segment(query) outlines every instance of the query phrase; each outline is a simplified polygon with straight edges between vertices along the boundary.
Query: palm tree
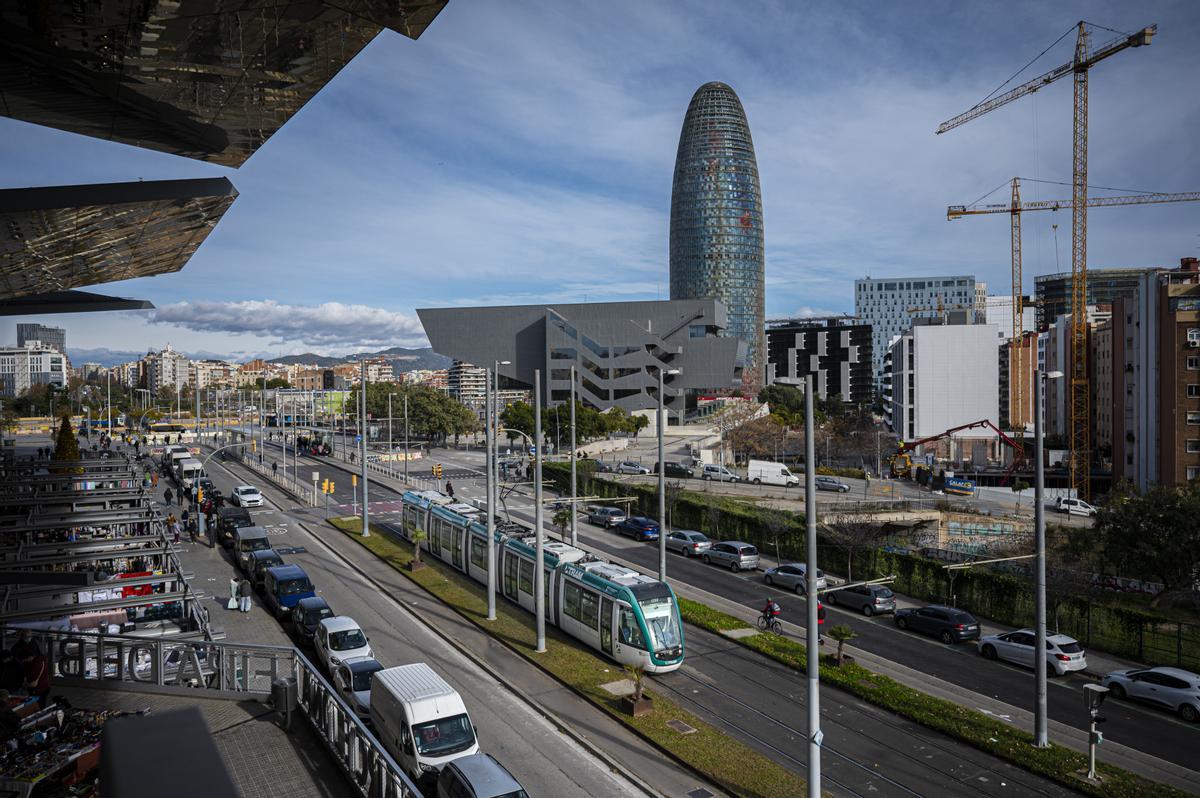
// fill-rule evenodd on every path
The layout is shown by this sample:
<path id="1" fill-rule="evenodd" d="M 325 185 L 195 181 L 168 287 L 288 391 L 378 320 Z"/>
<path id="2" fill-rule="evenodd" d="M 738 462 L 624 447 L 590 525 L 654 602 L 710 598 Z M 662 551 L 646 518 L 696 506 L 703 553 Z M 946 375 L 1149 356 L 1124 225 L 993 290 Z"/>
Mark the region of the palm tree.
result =
<path id="1" fill-rule="evenodd" d="M 838 666 L 842 666 L 844 655 L 844 647 L 847 641 L 858 637 L 848 625 L 840 624 L 832 627 L 828 632 L 829 636 L 837 642 L 837 648 L 835 656 L 835 661 Z"/>

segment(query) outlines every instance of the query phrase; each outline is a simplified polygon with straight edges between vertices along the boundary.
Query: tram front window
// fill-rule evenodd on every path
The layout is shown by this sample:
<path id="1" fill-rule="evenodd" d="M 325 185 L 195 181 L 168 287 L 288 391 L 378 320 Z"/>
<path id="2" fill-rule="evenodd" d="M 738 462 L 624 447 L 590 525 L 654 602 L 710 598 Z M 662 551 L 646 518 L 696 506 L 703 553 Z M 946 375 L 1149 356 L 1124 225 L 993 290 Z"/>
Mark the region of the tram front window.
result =
<path id="1" fill-rule="evenodd" d="M 640 604 L 650 635 L 650 649 L 655 652 L 669 656 L 677 656 L 682 644 L 681 639 L 679 620 L 672 597 L 642 600 Z"/>

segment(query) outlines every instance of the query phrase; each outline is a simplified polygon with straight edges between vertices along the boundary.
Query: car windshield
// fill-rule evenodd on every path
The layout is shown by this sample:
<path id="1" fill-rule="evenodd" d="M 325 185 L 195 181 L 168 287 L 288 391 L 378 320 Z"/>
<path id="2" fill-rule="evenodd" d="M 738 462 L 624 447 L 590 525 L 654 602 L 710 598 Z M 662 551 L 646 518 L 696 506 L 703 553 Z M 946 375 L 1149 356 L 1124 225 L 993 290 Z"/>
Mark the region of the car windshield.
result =
<path id="1" fill-rule="evenodd" d="M 669 597 L 643 600 L 640 604 L 650 635 L 650 649 L 655 652 L 679 647 L 681 643 L 679 620 L 673 600 Z"/>
<path id="2" fill-rule="evenodd" d="M 700 533 L 693 533 L 684 536 L 694 542 L 699 543 L 707 542 L 709 540 L 704 534 Z"/>
<path id="3" fill-rule="evenodd" d="M 283 564 L 282 558 L 277 555 L 270 557 L 258 558 L 256 568 L 263 571 L 268 568 Z"/>
<path id="4" fill-rule="evenodd" d="M 340 651 L 350 650 L 365 647 L 367 642 L 361 630 L 356 628 L 354 629 L 336 632 L 332 632 L 329 636 L 329 646 L 331 650 Z"/>
<path id="5" fill-rule="evenodd" d="M 265 550 L 270 548 L 270 543 L 268 539 L 264 537 L 260 538 L 256 537 L 242 540 L 240 546 L 241 551 L 246 552 Z"/>
<path id="6" fill-rule="evenodd" d="M 353 677 L 352 688 L 354 692 L 365 692 L 371 689 L 370 684 L 373 673 L 382 668 L 367 670 L 362 670 L 353 672 Z"/>
<path id="7" fill-rule="evenodd" d="M 313 589 L 311 581 L 307 577 L 284 580 L 278 584 L 278 594 L 281 596 L 290 596 L 305 592 L 311 592 Z"/>
<path id="8" fill-rule="evenodd" d="M 1072 641 L 1072 642 L 1058 644 L 1058 647 L 1063 653 L 1068 654 L 1081 653 L 1083 650 L 1081 646 L 1076 642 Z"/>
<path id="9" fill-rule="evenodd" d="M 448 755 L 471 748 L 475 741 L 474 732 L 468 716 L 464 713 L 456 716 L 414 726 L 412 730 L 417 749 L 420 754 L 428 756 L 439 756 Z"/>
<path id="10" fill-rule="evenodd" d="M 894 596 L 893 591 L 886 587 L 878 587 L 875 592 L 878 597 L 885 598 L 890 598 Z"/>
<path id="11" fill-rule="evenodd" d="M 321 607 L 321 608 L 309 610 L 305 615 L 305 622 L 314 625 L 324 618 L 333 617 L 332 609 L 328 607 Z"/>

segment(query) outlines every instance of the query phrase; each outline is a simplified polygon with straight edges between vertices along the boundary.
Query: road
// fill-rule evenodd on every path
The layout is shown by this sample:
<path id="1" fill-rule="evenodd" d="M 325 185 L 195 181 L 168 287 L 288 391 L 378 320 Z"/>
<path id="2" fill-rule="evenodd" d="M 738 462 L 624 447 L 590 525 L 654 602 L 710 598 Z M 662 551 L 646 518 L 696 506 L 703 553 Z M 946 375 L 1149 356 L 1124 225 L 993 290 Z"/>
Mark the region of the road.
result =
<path id="1" fill-rule="evenodd" d="M 353 617 L 367 633 L 377 658 L 386 666 L 427 661 L 460 692 L 478 729 L 482 750 L 496 756 L 533 795 L 550 796 L 645 796 L 539 715 L 417 620 L 410 610 L 366 580 L 307 528 L 315 519 L 283 508 L 293 505 L 271 486 L 261 486 L 269 506 L 251 511 L 257 523 L 269 529 L 275 548 L 288 547 L 296 550 L 285 555 L 287 562 L 301 565 L 336 612 Z M 217 488 L 226 494 L 236 484 L 260 484 L 260 480 L 232 463 L 222 464 L 213 459 L 208 468 Z"/>
<path id="2" fill-rule="evenodd" d="M 969 788 L 979 792 L 984 784 L 1021 785 L 1022 794 L 1067 795 L 1069 791 L 927 730 L 835 692 L 824 691 L 822 713 L 830 762 L 825 773 L 849 794 L 881 793 L 891 795 L 957 795 Z M 655 678 L 683 704 L 789 767 L 803 773 L 806 710 L 800 685 L 793 673 L 729 642 L 689 628 L 689 655 L 684 668 L 671 676 Z M 1021 682 L 1029 688 L 1013 699 L 1023 703 L 1032 686 L 1031 675 L 973 657 L 967 667 L 964 650 L 948 652 L 938 642 L 901 633 L 885 623 L 848 614 L 844 620 L 867 635 L 892 659 L 898 652 L 924 670 L 929 660 L 939 660 L 948 653 L 955 655 L 940 665 L 938 673 L 952 676 L 955 668 L 969 671 L 977 688 L 993 680 L 1016 693 Z M 673 555 L 670 562 L 673 578 L 728 597 L 753 608 L 761 605 L 768 591 L 755 576 L 733 574 Z M 580 522 L 581 542 L 591 549 L 631 561 L 651 572 L 657 567 L 657 549 Z M 398 492 L 373 480 L 370 491 L 374 522 L 399 525 Z M 319 469 L 324 477 L 334 469 L 343 476 L 335 480 L 337 512 L 348 512 L 351 497 L 344 465 L 337 461 L 301 458 L 301 471 Z M 465 499 L 484 496 L 478 473 L 474 479 L 459 478 L 455 494 Z M 508 505 L 515 518 L 532 522 L 532 504 L 526 497 L 512 496 Z M 780 596 L 786 614 L 795 619 L 803 616 L 803 603 L 792 596 Z M 453 462 L 451 454 L 438 452 L 445 469 L 469 470 L 469 464 Z M 841 611 L 831 608 L 830 624 Z"/>

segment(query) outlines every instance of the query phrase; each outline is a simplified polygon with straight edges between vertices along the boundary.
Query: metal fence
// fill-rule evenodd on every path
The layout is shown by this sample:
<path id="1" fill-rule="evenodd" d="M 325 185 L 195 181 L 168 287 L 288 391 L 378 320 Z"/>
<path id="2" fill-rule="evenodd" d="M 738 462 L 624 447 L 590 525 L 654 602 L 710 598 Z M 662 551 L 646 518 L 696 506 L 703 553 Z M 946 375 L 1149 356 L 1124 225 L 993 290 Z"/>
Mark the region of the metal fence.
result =
<path id="1" fill-rule="evenodd" d="M 283 679 L 294 687 L 297 706 L 363 798 L 422 798 L 418 789 L 312 663 L 295 647 L 244 644 L 197 639 L 158 638 L 78 632 L 34 631 L 34 639 L 45 652 L 56 683 L 68 686 L 117 689 L 271 703 Z M 10 648 L 19 629 L 1 628 L 0 645 Z M 289 707 L 274 707 L 285 714 Z"/>

